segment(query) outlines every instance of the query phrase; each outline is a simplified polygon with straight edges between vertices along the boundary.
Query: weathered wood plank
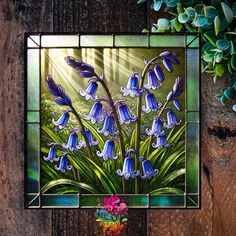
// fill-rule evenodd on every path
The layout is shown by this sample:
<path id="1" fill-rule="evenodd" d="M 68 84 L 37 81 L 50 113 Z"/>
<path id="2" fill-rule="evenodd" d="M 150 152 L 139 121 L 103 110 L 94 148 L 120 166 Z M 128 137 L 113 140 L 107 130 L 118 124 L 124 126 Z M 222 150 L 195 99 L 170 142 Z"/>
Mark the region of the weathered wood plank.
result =
<path id="1" fill-rule="evenodd" d="M 53 24 L 54 32 L 74 32 L 78 33 L 83 32 L 92 32 L 97 33 L 108 32 L 112 33 L 117 32 L 140 32 L 146 23 L 146 8 L 142 6 L 138 6 L 135 1 L 98 0 L 94 1 L 90 0 L 86 1 L 77 0 L 73 1 L 65 0 L 54 0 L 53 8 L 54 16 Z M 95 219 L 94 214 L 94 210 L 63 211 L 53 210 L 53 218 L 52 225 L 53 235 L 72 235 L 101 235 L 102 231 Z M 129 210 L 129 217 L 128 226 L 126 230 L 126 235 L 139 235 L 146 236 L 146 212 L 138 210 Z"/>
<path id="2" fill-rule="evenodd" d="M 0 184 L 1 188 L 0 195 L 0 235 L 6 236 L 19 235 L 50 235 L 51 219 L 51 211 L 25 210 L 23 201 L 24 185 L 23 179 L 24 177 L 24 75 L 23 71 L 24 57 L 23 45 L 24 37 L 24 32 L 31 31 L 51 30 L 50 18 L 51 16 L 51 6 L 50 1 L 13 1 L 2 0 L 0 3 L 0 26 L 1 30 L 0 37 L 0 55 L 1 73 L 0 92 L 1 96 L 0 103 L 1 110 L 0 115 L 0 128 L 1 132 L 0 139 Z"/>

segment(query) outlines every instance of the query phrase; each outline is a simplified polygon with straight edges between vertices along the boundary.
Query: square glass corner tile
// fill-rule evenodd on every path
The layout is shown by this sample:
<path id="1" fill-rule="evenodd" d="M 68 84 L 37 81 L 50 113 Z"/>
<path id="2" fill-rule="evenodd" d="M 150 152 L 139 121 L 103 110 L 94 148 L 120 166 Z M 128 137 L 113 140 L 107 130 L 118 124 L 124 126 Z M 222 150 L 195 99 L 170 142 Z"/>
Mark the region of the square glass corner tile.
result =
<path id="1" fill-rule="evenodd" d="M 36 47 L 36 48 L 40 47 L 40 36 L 38 35 L 30 35 L 32 36 L 28 36 L 27 41 L 27 47 L 31 48 L 32 46 L 33 48 Z"/>
<path id="2" fill-rule="evenodd" d="M 41 46 L 44 47 L 78 47 L 79 45 L 79 36 L 77 35 L 42 35 L 41 38 Z"/>
<path id="3" fill-rule="evenodd" d="M 199 35 L 188 35 L 186 36 L 187 38 L 187 46 L 191 48 L 195 48 L 196 46 L 198 49 L 200 41 Z"/>
<path id="4" fill-rule="evenodd" d="M 199 200 L 199 196 L 198 194 L 196 195 L 188 195 L 186 199 L 186 204 L 187 208 L 198 208 L 200 207 Z"/>

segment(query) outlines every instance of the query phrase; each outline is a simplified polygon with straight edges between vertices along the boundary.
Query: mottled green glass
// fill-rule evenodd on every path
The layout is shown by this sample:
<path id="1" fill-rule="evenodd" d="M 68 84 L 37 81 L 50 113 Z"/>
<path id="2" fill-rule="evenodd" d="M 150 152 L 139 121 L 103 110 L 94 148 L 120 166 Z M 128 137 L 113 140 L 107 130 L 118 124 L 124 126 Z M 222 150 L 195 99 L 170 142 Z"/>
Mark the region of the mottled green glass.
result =
<path id="1" fill-rule="evenodd" d="M 27 122 L 39 122 L 40 120 L 40 113 L 38 112 L 27 112 Z"/>
<path id="2" fill-rule="evenodd" d="M 185 196 L 183 195 L 151 195 L 150 198 L 150 207 L 184 207 L 185 205 L 185 199 L 184 201 Z"/>
<path id="3" fill-rule="evenodd" d="M 77 194 L 73 195 L 45 195 L 45 194 L 41 196 L 41 201 L 42 207 L 64 207 L 77 208 L 79 204 L 78 200 L 78 196 Z"/>
<path id="4" fill-rule="evenodd" d="M 27 126 L 27 176 L 27 192 L 30 193 L 37 193 L 41 190 L 39 190 L 40 186 L 39 187 L 40 172 L 39 167 L 40 149 L 39 124 L 30 124 L 30 122 Z"/>
<path id="5" fill-rule="evenodd" d="M 148 195 L 144 195 L 141 194 L 137 195 L 117 195 L 123 197 L 127 200 L 127 205 L 130 207 L 148 207 L 148 201 L 149 203 Z"/>
<path id="6" fill-rule="evenodd" d="M 187 196 L 186 203 L 187 207 L 196 208 L 200 207 L 199 206 L 199 195 L 189 195 L 191 196 Z"/>
<path id="7" fill-rule="evenodd" d="M 185 47 L 185 36 L 167 35 L 151 35 L 150 38 L 150 46 L 153 47 Z"/>
<path id="8" fill-rule="evenodd" d="M 80 207 L 94 207 L 99 205 L 97 204 L 102 204 L 104 203 L 104 199 L 105 197 L 109 197 L 112 195 L 91 195 L 83 194 L 79 196 Z"/>
<path id="9" fill-rule="evenodd" d="M 113 45 L 113 36 L 111 35 L 81 35 L 80 38 L 80 46 L 83 47 L 112 47 Z"/>
<path id="10" fill-rule="evenodd" d="M 187 46 L 191 48 L 194 47 L 199 47 L 199 41 L 200 43 L 199 38 L 199 36 L 193 35 L 188 35 L 187 38 Z"/>
<path id="11" fill-rule="evenodd" d="M 38 208 L 40 206 L 39 195 L 37 194 L 28 194 L 26 197 L 26 207 L 31 208 Z"/>
<path id="12" fill-rule="evenodd" d="M 197 49 L 187 49 L 187 95 L 187 110 L 198 111 L 199 109 L 199 63 L 199 50 Z"/>
<path id="13" fill-rule="evenodd" d="M 187 193 L 198 193 L 199 191 L 199 153 L 200 155 L 199 146 L 199 124 L 187 124 L 186 137 L 186 171 Z"/>
<path id="14" fill-rule="evenodd" d="M 148 47 L 148 36 L 144 35 L 143 36 L 131 35 L 116 35 L 115 38 L 115 46 L 118 47 Z"/>
<path id="15" fill-rule="evenodd" d="M 27 108 L 30 110 L 39 110 L 40 104 L 39 99 L 40 101 L 40 97 L 39 92 L 40 92 L 39 87 L 39 75 L 40 77 L 39 69 L 40 71 L 39 64 L 39 50 L 37 49 L 28 49 L 27 52 Z"/>
<path id="16" fill-rule="evenodd" d="M 79 39 L 78 35 L 42 35 L 41 38 L 41 46 L 44 47 L 78 47 L 79 43 Z"/>
<path id="17" fill-rule="evenodd" d="M 27 38 L 27 47 L 30 47 L 28 48 L 33 47 L 39 47 L 40 45 L 40 36 L 38 35 L 31 35 L 31 36 Z"/>
<path id="18" fill-rule="evenodd" d="M 190 123 L 198 123 L 199 121 L 199 112 L 187 112 L 187 122 Z"/>

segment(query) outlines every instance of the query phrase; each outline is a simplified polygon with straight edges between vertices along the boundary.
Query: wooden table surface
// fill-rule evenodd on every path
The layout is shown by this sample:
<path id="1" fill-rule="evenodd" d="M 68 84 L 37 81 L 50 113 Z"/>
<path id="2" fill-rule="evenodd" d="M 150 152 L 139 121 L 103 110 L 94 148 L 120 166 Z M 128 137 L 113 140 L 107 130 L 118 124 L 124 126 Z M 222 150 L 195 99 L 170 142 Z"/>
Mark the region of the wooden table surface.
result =
<path id="1" fill-rule="evenodd" d="M 0 0 L 0 7 L 0 133 L 0 236 L 6 236 L 77 235 L 83 236 L 102 235 L 102 231 L 95 221 L 94 210 L 25 210 L 23 201 L 24 177 L 24 88 L 24 56 L 23 46 L 24 32 L 141 32 L 142 28 L 150 25 L 150 9 L 145 5 L 137 5 L 135 0 L 31 0 Z M 225 78 L 215 84 L 204 74 L 201 79 L 201 85 L 202 95 L 201 99 L 202 109 L 201 120 L 202 124 L 201 133 L 201 155 L 202 205 L 201 210 L 130 210 L 128 225 L 125 235 L 133 236 L 158 235 L 188 235 L 227 236 L 236 235 L 236 115 L 229 108 L 221 106 L 213 97 L 224 84 Z"/>

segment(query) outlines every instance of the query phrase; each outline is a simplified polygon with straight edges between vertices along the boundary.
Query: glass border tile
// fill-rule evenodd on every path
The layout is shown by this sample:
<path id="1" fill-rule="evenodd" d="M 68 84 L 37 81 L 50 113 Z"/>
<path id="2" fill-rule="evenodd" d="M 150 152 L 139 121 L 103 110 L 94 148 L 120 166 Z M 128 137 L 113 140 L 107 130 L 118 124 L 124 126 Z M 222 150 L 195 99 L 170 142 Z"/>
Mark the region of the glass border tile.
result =
<path id="1" fill-rule="evenodd" d="M 118 47 L 148 47 L 148 36 L 146 35 L 141 35 L 137 36 L 133 35 L 115 35 L 115 46 Z"/>
<path id="2" fill-rule="evenodd" d="M 78 35 L 42 35 L 41 38 L 41 46 L 46 48 L 47 47 L 78 47 L 79 43 L 79 39 Z"/>
<path id="3" fill-rule="evenodd" d="M 112 47 L 113 45 L 113 35 L 81 35 L 80 38 L 80 46 L 83 47 Z"/>
<path id="4" fill-rule="evenodd" d="M 153 47 L 185 47 L 185 36 L 183 35 L 151 35 L 150 38 L 150 46 Z"/>

